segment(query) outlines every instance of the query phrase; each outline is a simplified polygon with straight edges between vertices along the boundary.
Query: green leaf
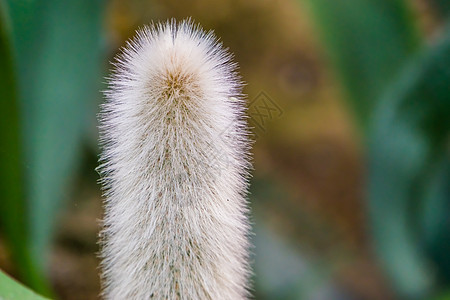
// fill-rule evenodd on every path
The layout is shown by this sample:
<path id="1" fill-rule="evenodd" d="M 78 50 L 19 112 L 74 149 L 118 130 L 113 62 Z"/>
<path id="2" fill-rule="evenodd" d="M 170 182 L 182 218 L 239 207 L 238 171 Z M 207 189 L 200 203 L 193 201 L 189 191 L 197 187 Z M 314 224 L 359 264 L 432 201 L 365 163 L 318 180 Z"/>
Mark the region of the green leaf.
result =
<path id="1" fill-rule="evenodd" d="M 16 74 L 14 68 L 11 38 L 10 40 L 11 30 L 8 19 L 5 2 L 1 0 L 0 5 L 0 89 L 1 93 L 0 102 L 0 138 L 2 145 L 0 152 L 0 225 L 12 257 L 23 280 L 43 292 L 48 292 L 47 284 L 40 275 L 39 271 L 31 259 L 29 249 L 29 233 L 27 225 L 23 182 L 22 147 L 20 117 L 17 89 Z"/>
<path id="2" fill-rule="evenodd" d="M 34 262 L 38 262 L 43 270 L 47 260 L 48 250 L 58 213 L 63 206 L 63 201 L 67 196 L 65 192 L 79 164 L 81 145 L 89 116 L 89 103 L 97 100 L 101 73 L 102 24 L 101 20 L 102 2 L 98 0 L 74 0 L 68 1 L 46 0 L 41 1 L 19 0 L 9 0 L 13 24 L 14 40 L 17 51 L 16 56 L 18 68 L 21 110 L 21 118 L 23 122 L 24 149 L 26 170 L 25 177 L 31 251 Z"/>
<path id="3" fill-rule="evenodd" d="M 0 270 L 0 299 L 5 300 L 41 300 L 48 299 L 39 295 L 23 286 L 8 276 Z"/>
<path id="4" fill-rule="evenodd" d="M 12 58 L 10 37 L 10 29 L 7 23 L 4 2 L 0 2 L 0 90 L 2 91 L 0 113 L 0 138 L 2 145 L 0 152 L 0 160 L 1 164 L 0 173 L 0 197 L 3 201 L 0 201 L 1 225 L 3 231 L 11 245 L 16 247 L 13 252 L 21 252 L 25 250 L 26 232 L 26 227 L 20 216 L 25 212 L 23 202 L 21 164 L 20 128 L 19 127 L 19 112 L 16 89 L 16 83 Z"/>
<path id="5" fill-rule="evenodd" d="M 448 18 L 450 14 L 450 1 L 446 0 L 432 0 L 431 2 L 433 5 L 436 11 L 440 16 L 444 18 Z"/>
<path id="6" fill-rule="evenodd" d="M 421 212 L 425 206 L 437 204 L 435 208 L 427 208 L 432 210 L 433 218 L 447 218 L 449 214 L 436 211 L 444 200 L 448 208 L 448 194 L 435 188 L 441 186 L 440 182 L 447 173 L 443 171 L 448 163 L 448 147 L 450 132 L 450 46 L 450 30 L 447 30 L 443 40 L 425 53 L 403 71 L 401 77 L 385 95 L 376 111 L 369 146 L 369 211 L 376 249 L 389 275 L 400 294 L 413 298 L 427 295 L 437 279 L 433 269 L 439 269 L 441 262 L 437 261 L 433 263 L 421 241 L 426 240 L 422 233 L 423 217 Z M 444 220 L 434 220 L 440 224 L 449 224 Z M 445 197 L 429 203 L 430 198 Z M 442 259 L 448 259 L 446 254 Z M 428 227 L 433 228 L 433 223 Z"/>
<path id="7" fill-rule="evenodd" d="M 410 9 L 405 1 L 401 0 L 342 0 L 338 1 L 320 0 L 307 0 L 306 2 L 311 8 L 313 19 L 316 23 L 330 61 L 334 66 L 336 73 L 343 84 L 358 120 L 362 126 L 366 128 L 373 109 L 378 99 L 385 87 L 396 75 L 410 55 L 415 52 L 420 44 L 420 38 L 410 13 Z"/>
<path id="8" fill-rule="evenodd" d="M 450 300 L 450 292 L 448 291 L 445 292 L 440 294 L 436 297 L 433 297 L 432 300 Z"/>
<path id="9" fill-rule="evenodd" d="M 425 188 L 425 193 L 423 203 L 422 216 L 423 240 L 425 241 L 426 251 L 434 261 L 441 277 L 446 283 L 450 283 L 450 260 L 448 259 L 450 251 L 450 183 L 450 159 L 446 156 L 441 163 L 439 163 L 431 175 Z"/>

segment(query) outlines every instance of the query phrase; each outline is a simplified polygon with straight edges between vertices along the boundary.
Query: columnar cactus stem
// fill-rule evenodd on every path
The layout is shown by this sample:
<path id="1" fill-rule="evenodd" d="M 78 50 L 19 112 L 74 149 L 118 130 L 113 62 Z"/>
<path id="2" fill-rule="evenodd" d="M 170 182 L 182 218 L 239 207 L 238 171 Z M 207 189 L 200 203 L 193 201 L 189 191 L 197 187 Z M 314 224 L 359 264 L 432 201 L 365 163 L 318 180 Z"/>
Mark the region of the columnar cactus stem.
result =
<path id="1" fill-rule="evenodd" d="M 178 23 L 171 21 L 164 24 L 147 27 L 139 31 L 136 38 L 128 43 L 116 60 L 100 116 L 101 143 L 103 147 L 100 170 L 105 194 L 105 215 L 101 241 L 102 245 L 103 296 L 108 299 L 243 299 L 248 295 L 247 288 L 249 274 L 248 255 L 248 225 L 246 196 L 249 161 L 248 156 L 249 146 L 240 81 L 230 55 L 211 33 L 206 33 L 188 21 Z"/>

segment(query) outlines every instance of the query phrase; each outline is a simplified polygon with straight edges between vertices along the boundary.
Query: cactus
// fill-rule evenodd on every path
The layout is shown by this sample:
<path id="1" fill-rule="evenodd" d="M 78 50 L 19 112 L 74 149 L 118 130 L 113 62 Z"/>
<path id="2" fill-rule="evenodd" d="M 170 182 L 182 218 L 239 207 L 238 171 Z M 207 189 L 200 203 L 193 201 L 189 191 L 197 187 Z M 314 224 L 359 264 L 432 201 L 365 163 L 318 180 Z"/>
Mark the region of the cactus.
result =
<path id="1" fill-rule="evenodd" d="M 241 81 L 230 53 L 226 51 L 211 32 L 206 32 L 188 20 L 178 22 L 172 20 L 140 29 L 136 37 L 126 45 L 114 63 L 115 68 L 108 82 L 104 103 L 99 117 L 102 149 L 100 172 L 105 198 L 105 214 L 101 240 L 103 295 L 106 299 L 241 299 L 248 297 L 249 266 L 248 262 L 249 234 L 248 209 L 246 198 L 249 170 L 249 143 Z"/>

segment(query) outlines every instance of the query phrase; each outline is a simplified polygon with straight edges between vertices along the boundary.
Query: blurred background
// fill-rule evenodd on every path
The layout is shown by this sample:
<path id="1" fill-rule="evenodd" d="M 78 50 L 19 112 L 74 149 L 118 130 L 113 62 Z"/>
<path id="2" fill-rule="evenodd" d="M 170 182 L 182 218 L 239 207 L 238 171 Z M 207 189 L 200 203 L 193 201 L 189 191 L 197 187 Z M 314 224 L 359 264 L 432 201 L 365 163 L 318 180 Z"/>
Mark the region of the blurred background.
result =
<path id="1" fill-rule="evenodd" d="M 138 0 L 0 0 L 0 269 L 30 288 L 46 296 L 58 299 L 97 299 L 100 291 L 97 240 L 102 214 L 102 201 L 96 169 L 99 151 L 96 115 L 113 57 L 137 29 L 152 22 L 191 17 L 207 30 L 213 30 L 239 63 L 248 99 L 248 110 L 254 138 L 253 158 L 254 168 L 249 197 L 252 209 L 253 237 L 253 294 L 255 299 L 357 300 L 362 299 L 450 299 L 450 29 L 449 24 L 450 0 L 192 0 L 188 1 Z M 19 286 L 0 273 L 0 299 L 38 299 L 35 295 Z"/>

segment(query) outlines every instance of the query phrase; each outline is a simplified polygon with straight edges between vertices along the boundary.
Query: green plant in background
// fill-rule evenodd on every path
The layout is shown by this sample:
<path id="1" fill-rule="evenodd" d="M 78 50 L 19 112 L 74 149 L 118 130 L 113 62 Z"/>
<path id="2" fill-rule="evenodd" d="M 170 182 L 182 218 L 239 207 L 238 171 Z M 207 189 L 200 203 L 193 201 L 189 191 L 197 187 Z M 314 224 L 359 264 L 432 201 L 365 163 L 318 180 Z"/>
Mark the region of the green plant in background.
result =
<path id="1" fill-rule="evenodd" d="M 102 0 L 62 1 L 49 0 L 41 1 L 2 1 L 2 55 L 2 67 L 0 72 L 2 79 L 2 113 L 2 139 L 9 148 L 3 147 L 1 161 L 8 167 L 1 171 L 7 173 L 1 178 L 9 181 L 2 183 L 2 229 L 9 244 L 14 261 L 22 280 L 39 292 L 49 294 L 48 285 L 44 282 L 48 251 L 54 228 L 57 212 L 62 208 L 65 198 L 64 191 L 73 176 L 81 156 L 80 149 L 90 116 L 94 112 L 89 103 L 97 100 L 101 71 L 102 28 L 101 24 Z M 9 7 L 9 18 L 12 22 L 12 31 L 5 26 L 7 17 L 5 7 Z M 14 71 L 13 64 L 17 67 Z"/>
<path id="2" fill-rule="evenodd" d="M 11 37 L 11 29 L 5 3 L 1 1 L 0 6 L 0 88 L 2 92 L 0 112 L 0 139 L 2 143 L 0 154 L 0 161 L 1 165 L 0 172 L 0 210 L 0 225 L 7 241 L 13 259 L 16 263 L 23 281 L 44 292 L 48 292 L 48 287 L 35 263 L 31 258 L 30 251 L 29 232 L 27 226 L 24 197 L 22 165 L 21 127 L 20 104 L 18 100 L 16 73 L 14 67 Z"/>
<path id="3" fill-rule="evenodd" d="M 415 60 L 405 68 L 400 79 L 391 86 L 377 107 L 369 142 L 369 208 L 378 250 L 392 279 L 401 292 L 411 297 L 425 296 L 440 275 L 444 281 L 450 279 L 448 255 L 450 249 L 448 217 L 450 213 L 449 206 L 450 194 L 447 186 L 450 181 L 448 144 L 450 131 L 450 29 L 448 28 L 440 42 Z"/>
<path id="4" fill-rule="evenodd" d="M 430 2 L 434 5 L 434 6 L 436 10 L 442 18 L 446 18 L 449 16 L 450 12 L 450 2 L 447 0 L 434 0 Z"/>
<path id="5" fill-rule="evenodd" d="M 449 243 L 450 228 L 448 220 L 450 213 L 448 137 L 450 133 L 450 27 L 445 28 L 441 42 L 429 49 L 421 49 L 419 36 L 406 1 L 374 0 L 348 0 L 336 2 L 312 0 L 308 1 L 331 60 L 363 127 L 367 128 L 369 172 L 368 181 L 368 212 L 376 250 L 388 275 L 399 295 L 409 298 L 427 298 L 439 292 L 440 284 L 448 283 L 450 279 L 448 255 L 450 251 Z M 436 0 L 436 7 L 442 8 L 443 16 L 448 14 L 448 2 Z M 425 52 L 418 56 L 418 50 Z"/>
<path id="6" fill-rule="evenodd" d="M 404 0 L 344 0 L 340 1 L 318 0 L 307 0 L 306 2 L 311 9 L 314 20 L 323 39 L 325 50 L 339 77 L 344 87 L 354 111 L 357 119 L 364 129 L 368 128 L 370 116 L 378 100 L 387 84 L 393 80 L 410 55 L 417 51 L 422 42 L 411 14 L 411 9 Z"/>
<path id="7" fill-rule="evenodd" d="M 0 270 L 0 299 L 9 300 L 42 300 L 47 299 L 37 294 L 23 286 L 2 272 Z"/>
<path id="8" fill-rule="evenodd" d="M 448 73 L 450 60 L 447 40 L 426 52 L 420 62 L 412 62 L 412 66 L 407 68 L 401 78 L 380 102 L 370 137 L 369 158 L 370 171 L 369 184 L 369 208 L 377 250 L 400 293 L 413 298 L 432 294 L 439 283 L 448 282 L 449 278 L 447 257 L 449 252 L 448 242 L 449 226 L 447 219 L 450 212 L 448 207 L 450 197 L 447 186 L 450 178 L 448 173 L 449 95 L 450 78 Z M 444 35 L 448 36 L 448 29 Z"/>

